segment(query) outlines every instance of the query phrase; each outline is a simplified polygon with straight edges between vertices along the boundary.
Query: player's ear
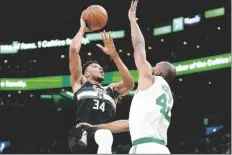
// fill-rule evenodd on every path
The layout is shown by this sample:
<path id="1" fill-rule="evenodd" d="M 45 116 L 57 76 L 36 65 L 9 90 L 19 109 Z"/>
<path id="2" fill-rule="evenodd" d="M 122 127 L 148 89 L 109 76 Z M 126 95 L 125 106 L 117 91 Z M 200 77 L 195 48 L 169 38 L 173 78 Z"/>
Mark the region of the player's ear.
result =
<path id="1" fill-rule="evenodd" d="M 158 76 L 162 75 L 162 72 L 160 71 L 155 71 L 155 74 L 154 75 Z"/>
<path id="2" fill-rule="evenodd" d="M 89 71 L 85 71 L 84 75 L 85 77 L 89 77 L 90 75 Z"/>

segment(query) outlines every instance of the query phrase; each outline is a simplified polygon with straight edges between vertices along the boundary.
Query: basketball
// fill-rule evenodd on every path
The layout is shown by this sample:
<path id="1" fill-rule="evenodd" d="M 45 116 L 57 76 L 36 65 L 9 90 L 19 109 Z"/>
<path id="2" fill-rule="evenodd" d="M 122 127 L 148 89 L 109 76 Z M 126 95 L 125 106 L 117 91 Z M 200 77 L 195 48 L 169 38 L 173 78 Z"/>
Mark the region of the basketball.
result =
<path id="1" fill-rule="evenodd" d="M 108 19 L 108 15 L 107 12 L 102 6 L 98 5 L 92 5 L 90 6 L 84 11 L 83 18 L 87 26 L 90 30 L 99 30 L 104 27 L 107 23 Z"/>

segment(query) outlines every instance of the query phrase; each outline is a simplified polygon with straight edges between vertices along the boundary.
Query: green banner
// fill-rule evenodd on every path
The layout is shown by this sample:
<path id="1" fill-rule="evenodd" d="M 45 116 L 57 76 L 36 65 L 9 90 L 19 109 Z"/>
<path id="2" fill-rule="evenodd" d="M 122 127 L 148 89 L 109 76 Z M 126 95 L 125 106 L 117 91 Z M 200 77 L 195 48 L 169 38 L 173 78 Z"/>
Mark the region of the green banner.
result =
<path id="1" fill-rule="evenodd" d="M 15 54 L 21 51 L 36 49 L 50 48 L 65 47 L 70 46 L 72 39 L 68 38 L 62 39 L 60 39 L 56 38 L 58 39 L 46 40 L 42 40 L 35 42 L 26 42 L 12 41 L 11 43 L 7 44 L 0 44 L 0 54 Z M 92 41 L 102 40 L 100 33 L 88 33 L 82 40 L 82 44 L 86 45 L 90 43 Z M 113 39 L 117 39 L 124 38 L 125 36 L 125 31 L 123 30 L 120 30 L 116 31 L 112 31 L 111 34 L 113 38 Z"/>
<path id="2" fill-rule="evenodd" d="M 86 34 L 86 39 L 90 40 L 88 41 L 93 41 L 102 40 L 101 35 L 100 33 L 88 33 L 90 34 Z M 118 39 L 126 37 L 125 36 L 125 31 L 124 30 L 121 30 L 117 31 L 113 31 L 112 30 L 111 35 L 113 39 Z"/>
<path id="3" fill-rule="evenodd" d="M 223 6 L 222 8 L 212 9 L 214 10 L 209 10 L 205 12 L 205 18 L 212 18 L 225 15 L 225 9 Z"/>
<path id="4" fill-rule="evenodd" d="M 172 64 L 176 67 L 177 73 L 177 75 L 182 75 L 189 74 L 193 73 L 206 71 L 219 69 L 229 67 L 231 66 L 231 55 L 232 54 L 228 53 L 226 54 L 225 54 L 213 56 L 197 59 L 190 60 L 176 63 Z"/>
<path id="5" fill-rule="evenodd" d="M 1 78 L 0 81 L 0 90 L 28 90 L 45 89 L 57 88 L 61 88 L 63 87 L 62 82 L 62 76 L 55 76 L 53 77 L 47 77 L 29 78 Z"/>
<path id="6" fill-rule="evenodd" d="M 173 26 L 172 29 L 173 27 L 173 32 L 176 32 L 184 30 L 184 17 L 177 17 L 179 18 L 174 18 L 173 21 Z"/>
<path id="7" fill-rule="evenodd" d="M 112 73 L 112 78 L 110 84 L 112 82 L 113 83 L 120 82 L 118 81 L 122 80 L 119 72 L 117 71 L 113 72 Z M 133 80 L 137 82 L 138 80 L 138 74 L 137 70 L 130 70 L 130 73 L 133 79 Z"/>
<path id="8" fill-rule="evenodd" d="M 26 78 L 1 78 L 0 81 L 0 90 L 27 90 L 46 89 L 61 88 L 66 87 L 70 87 L 70 77 L 71 76 L 68 75 L 64 76 L 54 76 L 48 77 Z M 174 63 L 173 64 L 176 68 L 177 72 L 177 76 L 180 75 L 190 74 L 200 72 L 219 69 L 224 68 L 230 67 L 231 65 L 231 53 L 226 53 L 228 54 L 223 54 L 219 55 L 196 59 L 185 61 Z M 105 73 L 105 78 L 102 84 L 107 84 L 119 82 L 121 79 L 120 73 L 117 71 L 113 72 L 111 72 Z M 134 81 L 137 82 L 138 80 L 138 74 L 137 70 L 130 70 L 130 72 L 132 76 Z"/>
<path id="9" fill-rule="evenodd" d="M 155 36 L 167 34 L 172 32 L 172 26 L 170 25 L 165 26 L 156 28 L 153 29 L 153 35 Z"/>

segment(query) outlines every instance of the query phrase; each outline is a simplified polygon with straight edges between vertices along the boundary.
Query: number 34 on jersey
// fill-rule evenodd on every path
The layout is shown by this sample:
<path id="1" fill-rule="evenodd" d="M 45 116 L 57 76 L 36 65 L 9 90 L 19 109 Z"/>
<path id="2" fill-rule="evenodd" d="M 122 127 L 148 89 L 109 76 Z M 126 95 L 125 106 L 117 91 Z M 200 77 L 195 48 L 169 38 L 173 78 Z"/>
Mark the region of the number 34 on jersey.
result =
<path id="1" fill-rule="evenodd" d="M 100 103 L 98 99 L 97 101 L 95 98 L 94 103 L 93 109 L 97 110 L 101 110 L 103 113 L 105 110 L 105 102 Z"/>

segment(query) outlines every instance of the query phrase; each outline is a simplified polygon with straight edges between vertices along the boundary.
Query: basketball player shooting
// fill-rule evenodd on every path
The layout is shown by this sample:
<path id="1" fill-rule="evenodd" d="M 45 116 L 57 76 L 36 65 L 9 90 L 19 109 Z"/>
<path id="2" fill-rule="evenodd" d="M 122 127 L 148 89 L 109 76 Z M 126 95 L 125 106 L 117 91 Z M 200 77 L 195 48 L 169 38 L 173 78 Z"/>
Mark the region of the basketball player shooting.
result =
<path id="1" fill-rule="evenodd" d="M 73 92 L 74 92 L 74 99 L 76 103 L 77 107 L 76 118 L 76 123 L 82 122 L 86 122 L 91 124 L 95 124 L 108 123 L 112 121 L 115 116 L 116 110 L 116 104 L 119 96 L 123 96 L 133 89 L 134 85 L 132 78 L 129 71 L 120 58 L 115 48 L 113 40 L 111 34 L 104 31 L 101 35 L 104 43 L 104 47 L 98 43 L 97 45 L 103 52 L 111 57 L 115 63 L 121 75 L 122 81 L 108 85 L 109 86 L 104 87 L 100 84 L 104 79 L 104 72 L 102 67 L 95 61 L 88 61 L 85 65 L 81 66 L 81 59 L 79 54 L 81 46 L 81 42 L 84 34 L 90 31 L 87 27 L 82 15 L 80 21 L 80 27 L 79 31 L 73 39 L 70 46 L 69 55 L 70 60 L 69 63 L 69 67 L 71 75 L 70 80 Z M 72 153 L 95 153 L 111 153 L 111 146 L 113 142 L 112 134 L 109 130 L 101 129 L 94 127 L 80 127 L 76 128 L 76 124 L 69 132 L 69 145 Z M 104 147 L 105 142 L 110 146 L 108 148 Z M 103 143 L 103 149 L 101 148 Z"/>
<path id="2" fill-rule="evenodd" d="M 165 61 L 158 63 L 153 68 L 146 59 L 146 55 L 145 44 L 144 38 L 138 25 L 136 19 L 136 12 L 138 0 L 135 1 L 132 1 L 130 9 L 128 14 L 130 22 L 131 30 L 132 42 L 134 50 L 134 58 L 136 66 L 138 70 L 139 75 L 138 82 L 138 87 L 136 92 L 133 98 L 131 105 L 129 117 L 129 124 L 127 120 L 120 120 L 113 122 L 105 124 L 95 125 L 97 127 L 108 129 L 113 132 L 119 132 L 126 131 L 126 129 L 130 129 L 130 133 L 132 142 L 132 147 L 129 154 L 170 154 L 169 149 L 166 147 L 167 143 L 167 133 L 169 125 L 170 125 L 171 111 L 173 104 L 173 99 L 169 83 L 173 81 L 175 77 L 176 73 L 175 67 L 170 63 Z M 83 123 L 78 125 L 92 126 L 91 124 Z"/>

